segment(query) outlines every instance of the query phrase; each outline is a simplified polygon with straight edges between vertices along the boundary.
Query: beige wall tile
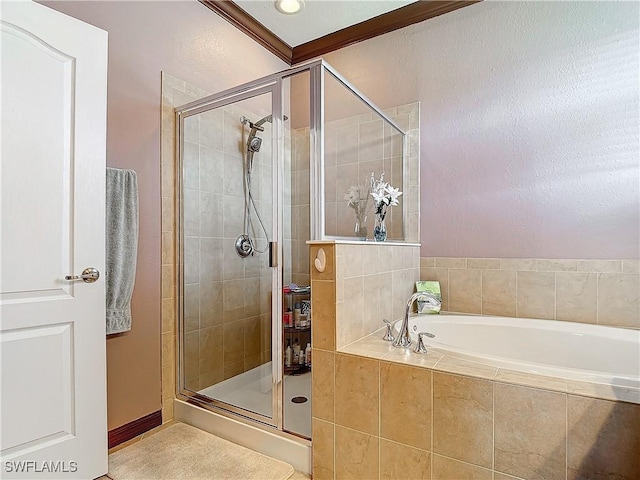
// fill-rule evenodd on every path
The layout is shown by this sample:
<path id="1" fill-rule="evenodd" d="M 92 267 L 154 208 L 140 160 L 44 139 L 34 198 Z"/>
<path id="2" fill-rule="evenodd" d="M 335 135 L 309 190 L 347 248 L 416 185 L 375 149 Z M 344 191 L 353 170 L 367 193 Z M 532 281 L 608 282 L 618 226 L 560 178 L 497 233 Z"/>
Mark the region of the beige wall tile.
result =
<path id="1" fill-rule="evenodd" d="M 383 248 L 376 245 L 367 245 L 362 246 L 363 264 L 363 275 L 369 275 L 376 274 L 380 272 L 380 255 Z"/>
<path id="2" fill-rule="evenodd" d="M 520 270 L 517 274 L 517 316 L 528 318 L 551 319 L 555 319 L 555 273 L 547 272 L 522 272 Z"/>
<path id="3" fill-rule="evenodd" d="M 223 368 L 224 375 L 224 379 L 228 379 L 238 375 L 244 372 L 244 361 L 242 359 L 236 362 L 229 362 L 225 361 Z"/>
<path id="4" fill-rule="evenodd" d="M 624 260 L 623 261 L 623 265 L 622 269 L 623 273 L 636 274 L 640 273 L 640 260 L 636 259 L 626 259 Z"/>
<path id="5" fill-rule="evenodd" d="M 475 313 L 481 313 L 481 270 L 469 269 L 449 269 L 449 309 L 454 312 Z"/>
<path id="6" fill-rule="evenodd" d="M 380 362 L 380 436 L 392 440 L 426 450 L 431 450 L 431 371 L 426 369 L 394 364 L 386 362 Z"/>
<path id="7" fill-rule="evenodd" d="M 224 371 L 223 366 L 221 363 L 215 370 L 199 375 L 199 389 L 203 389 L 216 384 L 224 380 Z"/>
<path id="8" fill-rule="evenodd" d="M 435 268 L 436 264 L 436 258 L 434 257 L 420 257 L 420 268 Z"/>
<path id="9" fill-rule="evenodd" d="M 173 265 L 161 266 L 161 271 L 162 277 L 161 281 L 162 285 L 161 287 L 163 299 L 169 298 L 173 298 L 175 294 L 175 268 Z"/>
<path id="10" fill-rule="evenodd" d="M 436 257 L 436 267 L 441 268 L 466 268 L 466 258 L 458 258 L 440 257 Z"/>
<path id="11" fill-rule="evenodd" d="M 336 480 L 379 479 L 379 438 L 375 436 L 348 429 L 335 425 L 335 476 Z"/>
<path id="12" fill-rule="evenodd" d="M 199 375 L 219 369 L 223 362 L 223 335 L 222 326 L 215 327 L 199 330 Z"/>
<path id="13" fill-rule="evenodd" d="M 587 398 L 569 395 L 567 408 L 568 414 L 568 444 L 567 471 L 569 480 L 586 479 L 638 479 L 640 474 L 640 405 Z"/>
<path id="14" fill-rule="evenodd" d="M 358 277 L 345 278 L 344 283 L 344 302 L 341 303 L 336 316 L 336 329 L 338 339 L 347 343 L 355 341 L 364 336 L 364 278 L 362 276 Z M 338 347 L 343 346 L 345 343 L 339 343 Z"/>
<path id="15" fill-rule="evenodd" d="M 335 359 L 335 403 L 338 407 L 335 411 L 335 423 L 364 432 L 377 435 L 379 426 L 379 366 L 378 361 L 364 358 L 338 354 Z"/>
<path id="16" fill-rule="evenodd" d="M 243 333 L 244 322 L 240 320 L 238 321 L 230 322 L 223 325 L 223 351 L 225 366 L 225 368 L 227 363 L 232 363 L 240 361 L 244 358 L 243 357 L 244 331 Z"/>
<path id="17" fill-rule="evenodd" d="M 337 249 L 341 251 L 341 257 L 343 260 L 336 266 L 341 272 L 344 278 L 363 276 L 363 247 L 356 245 L 337 245 Z"/>
<path id="18" fill-rule="evenodd" d="M 161 253 L 162 265 L 174 264 L 176 259 L 175 255 L 174 240 L 174 234 L 171 232 L 163 232 L 162 235 L 161 248 L 162 252 Z"/>
<path id="19" fill-rule="evenodd" d="M 257 355 L 259 355 L 261 351 L 261 332 L 260 317 L 256 316 L 257 317 L 246 318 L 244 321 L 244 343 L 243 354 L 245 358 Z"/>
<path id="20" fill-rule="evenodd" d="M 576 271 L 577 269 L 577 261 L 570 259 L 537 259 L 537 271 L 551 272 Z"/>
<path id="21" fill-rule="evenodd" d="M 450 311 L 449 294 L 449 270 L 445 268 L 420 268 L 420 280 L 439 281 L 442 295 L 442 310 L 446 311 Z"/>
<path id="22" fill-rule="evenodd" d="M 482 314 L 489 315 L 498 315 L 515 317 L 516 313 L 516 272 L 505 270 L 482 270 Z"/>
<path id="23" fill-rule="evenodd" d="M 168 299 L 162 299 L 162 333 L 175 333 L 176 325 L 176 319 L 175 312 L 176 314 L 175 301 L 172 297 Z"/>
<path id="24" fill-rule="evenodd" d="M 452 458 L 488 468 L 492 468 L 493 458 L 493 385 L 491 381 L 434 372 L 433 383 L 433 452 Z"/>
<path id="25" fill-rule="evenodd" d="M 527 478 L 542 478 L 550 480 L 564 480 L 566 463 L 566 394 L 496 383 L 494 387 L 495 399 L 494 407 L 495 411 L 494 444 L 495 470 L 501 472 Z"/>
<path id="26" fill-rule="evenodd" d="M 615 274 L 601 273 L 598 277 L 598 324 L 607 325 L 640 328 L 640 275 L 628 274 Z"/>
<path id="27" fill-rule="evenodd" d="M 175 380 L 175 366 L 173 365 L 162 366 L 162 398 L 164 403 L 175 398 L 176 383 Z"/>
<path id="28" fill-rule="evenodd" d="M 162 422 L 164 423 L 173 420 L 173 400 L 168 400 L 168 401 L 162 403 Z"/>
<path id="29" fill-rule="evenodd" d="M 335 283 L 331 281 L 312 281 L 312 334 L 314 347 L 326 350 L 335 350 L 336 320 L 336 300 Z"/>
<path id="30" fill-rule="evenodd" d="M 556 320 L 571 321 L 596 324 L 597 320 L 597 274 L 593 273 L 584 273 L 560 272 L 556 274 Z"/>
<path id="31" fill-rule="evenodd" d="M 224 319 L 223 313 L 221 307 L 223 304 L 223 282 L 213 282 L 200 284 L 200 328 L 204 328 L 216 326 L 222 324 Z"/>
<path id="32" fill-rule="evenodd" d="M 375 331 L 380 328 L 382 320 L 380 313 L 380 302 L 382 290 L 387 287 L 381 281 L 380 275 L 368 275 L 363 277 L 363 293 L 364 297 L 363 308 L 363 334 L 367 335 Z"/>
<path id="33" fill-rule="evenodd" d="M 162 333 L 162 366 L 168 366 L 175 365 L 175 335 L 171 333 Z"/>
<path id="34" fill-rule="evenodd" d="M 334 466 L 334 424 L 313 418 L 312 423 L 313 451 L 313 480 L 333 480 L 335 471 Z"/>
<path id="35" fill-rule="evenodd" d="M 438 455 L 432 454 L 432 480 L 492 480 L 492 471 L 484 468 Z"/>
<path id="36" fill-rule="evenodd" d="M 500 259 L 496 258 L 468 258 L 466 268 L 473 269 L 500 269 Z"/>
<path id="37" fill-rule="evenodd" d="M 380 480 L 431 480 L 430 452 L 414 448 L 387 440 L 380 438 Z"/>
<path id="38" fill-rule="evenodd" d="M 623 270 L 623 262 L 620 260 L 577 260 L 577 268 L 579 272 L 613 273 L 621 273 Z"/>
<path id="39" fill-rule="evenodd" d="M 334 353 L 319 350 L 314 347 L 312 357 L 313 366 L 312 371 L 312 413 L 313 417 L 332 422 L 334 421 L 334 404 L 335 382 L 335 376 Z"/>
<path id="40" fill-rule="evenodd" d="M 187 333 L 184 336 L 184 375 L 186 380 L 198 378 L 199 372 L 199 334 L 198 331 Z M 173 363 L 168 362 L 164 365 L 169 365 Z M 163 364 L 165 355 L 163 350 Z M 198 385 L 194 388 L 197 389 Z"/>
<path id="41" fill-rule="evenodd" d="M 536 269 L 536 260 L 534 259 L 507 258 L 502 258 L 501 261 L 501 269 L 505 270 L 526 271 L 531 271 Z"/>

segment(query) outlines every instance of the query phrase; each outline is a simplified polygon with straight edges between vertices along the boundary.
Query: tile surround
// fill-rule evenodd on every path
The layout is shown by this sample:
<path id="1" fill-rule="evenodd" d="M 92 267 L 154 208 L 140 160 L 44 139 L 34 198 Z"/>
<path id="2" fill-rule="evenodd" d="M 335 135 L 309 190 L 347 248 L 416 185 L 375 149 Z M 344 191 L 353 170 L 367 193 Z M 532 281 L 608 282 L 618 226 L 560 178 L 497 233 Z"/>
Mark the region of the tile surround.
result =
<path id="1" fill-rule="evenodd" d="M 640 261 L 632 259 L 612 260 L 550 259 L 504 259 L 420 257 L 420 280 L 438 280 L 441 286 L 443 310 L 454 312 L 568 321 L 640 329 Z"/>
<path id="2" fill-rule="evenodd" d="M 323 350 L 314 344 L 314 354 L 324 356 L 350 371 L 335 371 L 333 391 L 330 371 L 316 365 L 314 373 L 323 377 L 322 387 L 313 389 L 313 423 L 321 440 L 314 434 L 314 446 L 318 442 L 319 456 L 314 463 L 314 478 L 397 478 L 514 480 L 528 478 L 616 478 L 637 480 L 636 455 L 640 441 L 638 423 L 640 404 L 640 394 L 632 388 L 603 386 L 510 371 L 451 357 L 434 349 L 424 356 L 418 356 L 380 341 L 381 331 L 342 346 L 338 340 L 341 323 L 350 321 L 351 317 L 341 317 L 337 304 L 347 298 L 338 285 L 345 282 L 337 275 L 319 274 L 312 268 L 312 282 L 327 282 L 327 289 L 314 289 L 313 308 L 321 304 L 325 307 L 313 331 L 336 332 L 336 343 L 325 340 Z M 442 288 L 448 292 L 450 270 L 471 269 L 473 278 L 480 278 L 480 308 L 509 310 L 516 307 L 518 273 L 527 272 L 543 274 L 529 282 L 536 288 L 547 288 L 551 275 L 555 284 L 553 310 L 559 309 L 560 315 L 571 315 L 571 305 L 593 292 L 593 285 L 604 272 L 578 272 L 579 262 L 541 262 L 542 270 L 556 268 L 560 271 L 537 271 L 537 260 L 524 259 L 470 262 L 448 259 L 420 258 L 421 272 L 436 272 L 448 282 Z M 355 278 L 369 273 L 365 257 L 376 254 L 369 252 L 360 255 L 331 255 L 336 272 L 343 271 Z M 327 420 L 326 407 L 331 403 L 335 409 L 334 421 Z M 578 318 L 592 318 L 593 309 L 579 310 Z M 341 245 L 322 246 L 334 254 Z M 496 289 L 488 296 L 484 288 L 494 284 Z M 638 275 L 633 273 L 606 273 L 610 275 Z M 336 315 L 330 313 L 330 305 L 336 305 Z M 356 264 L 342 265 L 348 258 Z M 614 402 L 593 396 L 622 400 Z M 363 465 L 365 456 L 373 465 Z"/>

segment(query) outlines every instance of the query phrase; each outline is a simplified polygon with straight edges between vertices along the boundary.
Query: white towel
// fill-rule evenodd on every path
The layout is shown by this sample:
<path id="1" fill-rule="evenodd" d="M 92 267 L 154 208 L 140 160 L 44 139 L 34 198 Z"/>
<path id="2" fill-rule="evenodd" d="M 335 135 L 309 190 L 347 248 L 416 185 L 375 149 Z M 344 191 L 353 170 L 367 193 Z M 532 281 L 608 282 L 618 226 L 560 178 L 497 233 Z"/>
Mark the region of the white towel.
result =
<path id="1" fill-rule="evenodd" d="M 138 190 L 136 173 L 131 170 L 126 170 L 107 168 L 106 183 L 106 329 L 107 335 L 129 331 L 131 327 L 131 312 L 130 305 L 135 281 L 138 235 Z"/>

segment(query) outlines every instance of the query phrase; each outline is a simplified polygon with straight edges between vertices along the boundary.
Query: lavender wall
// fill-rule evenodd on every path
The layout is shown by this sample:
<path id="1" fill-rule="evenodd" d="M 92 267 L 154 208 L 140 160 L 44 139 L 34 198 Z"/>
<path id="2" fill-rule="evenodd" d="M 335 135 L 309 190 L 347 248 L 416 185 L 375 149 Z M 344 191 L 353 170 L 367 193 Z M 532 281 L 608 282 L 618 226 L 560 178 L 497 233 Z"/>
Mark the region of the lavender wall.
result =
<path id="1" fill-rule="evenodd" d="M 571 258 L 638 258 L 640 245 L 639 94 L 639 4 L 635 2 L 483 2 L 326 55 L 327 60 L 376 103 L 383 107 L 421 101 L 421 256 Z"/>
<path id="2" fill-rule="evenodd" d="M 140 203 L 140 232 L 136 284 L 132 301 L 133 327 L 131 332 L 111 337 L 107 340 L 108 414 L 109 430 L 161 409 L 161 317 L 160 270 L 161 266 L 160 185 L 161 71 L 165 71 L 213 93 L 283 69 L 286 65 L 197 1 L 193 1 L 131 2 L 93 1 L 41 2 L 55 9 L 106 30 L 109 34 L 107 160 L 109 166 L 134 169 L 138 172 Z"/>

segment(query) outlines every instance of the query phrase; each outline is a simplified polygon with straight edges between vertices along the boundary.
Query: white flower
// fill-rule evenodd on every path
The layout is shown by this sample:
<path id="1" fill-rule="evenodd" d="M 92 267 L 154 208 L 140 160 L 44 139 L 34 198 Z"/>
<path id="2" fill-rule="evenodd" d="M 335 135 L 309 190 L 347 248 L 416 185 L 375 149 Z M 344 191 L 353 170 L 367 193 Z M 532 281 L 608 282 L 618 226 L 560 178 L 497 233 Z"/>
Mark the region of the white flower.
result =
<path id="1" fill-rule="evenodd" d="M 371 194 L 373 197 L 376 204 L 385 203 L 387 203 L 387 198 L 386 198 L 384 190 L 380 191 L 372 192 Z"/>
<path id="2" fill-rule="evenodd" d="M 397 188 L 392 187 L 391 185 L 387 184 L 387 186 L 385 189 L 389 196 L 389 199 L 388 204 L 392 206 L 396 206 L 399 204 L 398 199 L 402 194 L 402 192 Z"/>

